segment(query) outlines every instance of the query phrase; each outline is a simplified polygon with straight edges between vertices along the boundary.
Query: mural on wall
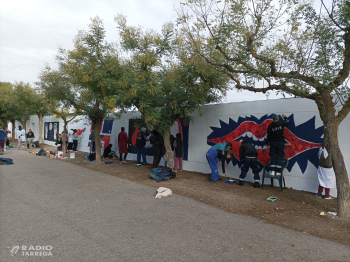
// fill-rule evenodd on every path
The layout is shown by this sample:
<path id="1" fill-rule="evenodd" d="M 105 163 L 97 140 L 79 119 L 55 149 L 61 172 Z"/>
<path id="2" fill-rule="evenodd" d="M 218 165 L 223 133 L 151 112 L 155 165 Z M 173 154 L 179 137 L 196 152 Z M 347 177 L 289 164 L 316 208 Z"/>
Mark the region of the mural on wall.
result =
<path id="1" fill-rule="evenodd" d="M 84 134 L 83 134 L 86 130 L 86 128 L 82 129 L 77 129 L 77 134 L 80 136 L 84 137 Z"/>
<path id="2" fill-rule="evenodd" d="M 56 141 L 59 133 L 59 122 L 45 122 L 44 125 L 44 140 L 55 141 Z"/>
<path id="3" fill-rule="evenodd" d="M 100 133 L 100 135 L 103 135 L 103 137 L 101 137 L 101 142 L 104 141 L 104 149 L 108 146 L 110 142 L 112 129 L 113 125 L 113 120 L 103 120 L 102 123 Z M 93 123 L 91 123 L 90 131 L 89 140 L 91 140 L 91 133 L 94 127 Z"/>
<path id="4" fill-rule="evenodd" d="M 174 136 L 178 133 L 182 134 L 183 146 L 183 160 L 188 160 L 188 151 L 189 129 L 189 124 L 188 122 L 183 120 L 184 119 L 177 119 L 175 123 L 175 128 L 172 133 Z M 129 145 L 129 153 L 135 153 L 136 155 L 136 138 L 139 130 L 139 126 L 135 127 L 135 120 L 131 119 L 129 119 L 129 129 L 128 137 L 133 146 L 131 148 Z M 146 149 L 146 155 L 153 156 L 154 152 L 153 151 L 153 146 L 149 143 L 151 142 L 147 142 L 145 147 Z M 149 138 L 150 134 L 149 129 L 148 131 L 147 129 L 146 134 Z"/>
<path id="5" fill-rule="evenodd" d="M 255 146 L 258 153 L 258 160 L 265 165 L 270 161 L 269 148 L 265 146 L 266 137 L 268 125 L 272 122 L 272 115 L 265 115 L 259 119 L 253 116 L 247 117 L 239 117 L 237 122 L 236 122 L 230 118 L 228 124 L 220 120 L 221 127 L 209 127 L 212 129 L 212 133 L 207 137 L 207 144 L 211 146 L 218 143 L 231 142 L 233 146 L 233 153 L 235 157 L 232 162 L 235 166 L 239 161 L 239 148 L 242 140 L 247 140 Z M 313 117 L 304 123 L 296 126 L 294 120 L 294 116 L 293 114 L 288 117 L 290 123 L 284 130 L 284 135 L 286 140 L 285 145 L 285 157 L 289 159 L 288 171 L 290 172 L 296 161 L 304 174 L 309 160 L 315 167 L 318 167 L 318 150 L 322 145 L 323 139 L 324 127 L 315 128 L 315 117 Z"/>

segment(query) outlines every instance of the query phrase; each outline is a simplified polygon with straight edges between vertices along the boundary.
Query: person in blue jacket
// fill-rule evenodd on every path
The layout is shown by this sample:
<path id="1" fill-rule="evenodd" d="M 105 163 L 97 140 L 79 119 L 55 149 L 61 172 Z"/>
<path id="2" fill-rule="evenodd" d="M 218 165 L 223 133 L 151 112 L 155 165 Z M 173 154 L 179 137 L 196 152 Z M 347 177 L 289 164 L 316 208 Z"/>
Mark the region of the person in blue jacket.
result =
<path id="1" fill-rule="evenodd" d="M 218 149 L 223 150 L 227 149 L 232 150 L 232 143 L 228 142 L 223 142 L 225 143 L 220 143 L 216 144 L 209 149 L 209 151 L 212 150 L 216 150 Z"/>
<path id="2" fill-rule="evenodd" d="M 7 135 L 5 131 L 4 131 L 2 126 L 0 126 L 0 154 L 3 154 L 4 153 L 5 143 Z"/>
<path id="3" fill-rule="evenodd" d="M 222 171 L 225 175 L 226 176 L 227 174 L 225 170 L 225 164 L 227 164 L 227 160 L 232 159 L 233 155 L 232 151 L 228 149 L 224 150 L 216 149 L 212 149 L 214 150 L 209 150 L 206 155 L 209 164 L 212 172 L 211 173 L 211 182 L 215 183 L 222 180 L 218 174 L 217 163 L 220 160 L 222 163 Z"/>
<path id="4" fill-rule="evenodd" d="M 232 143 L 230 142 L 223 142 L 225 143 L 220 143 L 216 144 L 209 149 L 208 152 L 211 150 L 224 150 L 228 149 L 232 151 Z M 230 161 L 231 160 L 233 159 L 228 159 L 227 162 L 228 165 Z"/>

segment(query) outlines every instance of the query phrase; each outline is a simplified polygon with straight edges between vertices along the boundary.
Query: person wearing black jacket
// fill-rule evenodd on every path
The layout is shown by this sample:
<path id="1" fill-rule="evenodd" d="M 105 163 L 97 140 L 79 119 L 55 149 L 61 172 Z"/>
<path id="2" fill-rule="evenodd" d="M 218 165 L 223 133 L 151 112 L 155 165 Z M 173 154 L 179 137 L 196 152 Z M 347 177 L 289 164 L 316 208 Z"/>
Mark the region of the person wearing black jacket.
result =
<path id="1" fill-rule="evenodd" d="M 105 158 L 107 158 L 112 151 L 112 144 L 110 144 L 104 149 L 103 156 Z"/>
<path id="2" fill-rule="evenodd" d="M 27 147 L 29 150 L 30 146 L 34 147 L 34 140 L 35 136 L 32 130 L 30 128 L 29 131 L 26 135 L 27 141 L 28 139 Z"/>
<path id="3" fill-rule="evenodd" d="M 227 174 L 225 170 L 225 164 L 227 164 L 227 160 L 232 158 L 234 156 L 233 155 L 232 151 L 228 149 L 224 150 L 216 149 L 212 149 L 214 150 L 209 150 L 206 155 L 209 164 L 212 172 L 211 173 L 211 182 L 216 183 L 214 182 L 222 181 L 222 177 L 221 179 L 218 173 L 217 164 L 219 160 L 222 162 L 222 171 L 225 175 L 226 176 Z"/>
<path id="4" fill-rule="evenodd" d="M 152 132 L 152 136 L 150 139 L 150 141 L 153 146 L 154 150 L 153 169 L 154 169 L 158 167 L 162 156 L 163 156 L 164 152 L 164 139 L 163 137 L 158 131 L 154 130 Z"/>
<path id="5" fill-rule="evenodd" d="M 271 171 L 270 175 L 274 176 L 275 175 L 281 175 L 282 169 L 282 163 L 285 153 L 285 146 L 284 127 L 289 126 L 289 121 L 285 114 L 282 114 L 284 121 L 279 121 L 279 116 L 274 113 L 272 117 L 274 121 L 268 126 L 267 133 L 266 145 L 270 147 L 269 154 L 271 158 Z"/>
<path id="6" fill-rule="evenodd" d="M 255 188 L 260 187 L 260 178 L 259 174 L 260 170 L 260 165 L 257 159 L 258 155 L 258 153 L 254 146 L 247 140 L 243 140 L 241 145 L 239 149 L 239 155 L 241 163 L 241 173 L 239 177 L 239 185 L 243 186 L 245 181 L 245 178 L 250 167 L 252 169 L 254 176 L 254 186 Z"/>
<path id="7" fill-rule="evenodd" d="M 145 165 L 147 164 L 146 155 L 146 150 L 145 146 L 147 141 L 149 141 L 146 135 L 146 128 L 142 127 L 138 133 L 136 140 L 137 158 L 137 163 L 135 166 L 139 167 L 141 164 L 141 157 L 142 155 L 143 164 Z"/>
<path id="8" fill-rule="evenodd" d="M 176 134 L 176 139 L 173 144 L 175 151 L 175 163 L 173 171 L 175 172 L 178 171 L 183 171 L 182 163 L 183 161 L 183 146 L 182 135 L 179 133 Z M 178 168 L 179 166 L 179 170 Z"/>

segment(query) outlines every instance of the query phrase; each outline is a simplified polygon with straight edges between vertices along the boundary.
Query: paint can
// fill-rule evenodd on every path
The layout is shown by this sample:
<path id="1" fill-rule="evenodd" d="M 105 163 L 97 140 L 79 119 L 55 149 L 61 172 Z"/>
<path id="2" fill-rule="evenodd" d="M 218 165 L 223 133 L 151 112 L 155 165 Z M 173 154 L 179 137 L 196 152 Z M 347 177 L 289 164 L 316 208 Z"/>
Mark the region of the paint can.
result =
<path id="1" fill-rule="evenodd" d="M 70 158 L 73 159 L 75 158 L 75 151 L 71 151 L 70 154 Z"/>
<path id="2" fill-rule="evenodd" d="M 60 158 L 64 157 L 63 156 L 63 151 L 58 151 L 57 157 Z"/>

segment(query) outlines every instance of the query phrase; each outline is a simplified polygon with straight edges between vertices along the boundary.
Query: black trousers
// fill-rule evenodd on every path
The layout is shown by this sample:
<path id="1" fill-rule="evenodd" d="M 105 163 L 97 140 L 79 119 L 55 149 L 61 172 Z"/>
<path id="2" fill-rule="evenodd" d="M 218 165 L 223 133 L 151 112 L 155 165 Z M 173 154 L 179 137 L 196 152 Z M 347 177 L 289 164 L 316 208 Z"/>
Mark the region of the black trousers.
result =
<path id="1" fill-rule="evenodd" d="M 241 162 L 241 172 L 240 177 L 239 175 L 240 180 L 244 180 L 249 170 L 249 168 L 251 168 L 254 175 L 254 180 L 255 182 L 259 182 L 260 180 L 259 171 L 260 173 L 260 166 L 258 165 L 262 165 L 258 162 L 257 158 L 249 158 L 245 157 Z"/>
<path id="2" fill-rule="evenodd" d="M 154 148 L 154 153 L 153 164 L 153 168 L 157 168 L 159 165 L 161 158 L 163 154 L 163 145 L 155 145 Z"/>
<path id="3" fill-rule="evenodd" d="M 68 148 L 66 149 L 71 150 L 72 150 L 74 145 L 72 142 L 69 142 L 68 144 Z"/>
<path id="4" fill-rule="evenodd" d="M 283 159 L 285 155 L 285 147 L 284 142 L 280 142 L 270 141 L 270 147 L 269 154 L 271 157 L 271 171 L 275 171 L 277 173 L 281 173 L 282 169 L 282 165 Z"/>
<path id="5" fill-rule="evenodd" d="M 73 140 L 73 151 L 77 151 L 78 140 Z"/>
<path id="6" fill-rule="evenodd" d="M 123 153 L 120 153 L 120 161 L 122 161 L 123 160 L 122 155 L 123 157 Z M 124 160 L 126 160 L 127 156 L 128 153 L 124 153 Z"/>

